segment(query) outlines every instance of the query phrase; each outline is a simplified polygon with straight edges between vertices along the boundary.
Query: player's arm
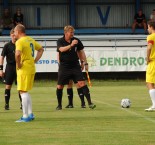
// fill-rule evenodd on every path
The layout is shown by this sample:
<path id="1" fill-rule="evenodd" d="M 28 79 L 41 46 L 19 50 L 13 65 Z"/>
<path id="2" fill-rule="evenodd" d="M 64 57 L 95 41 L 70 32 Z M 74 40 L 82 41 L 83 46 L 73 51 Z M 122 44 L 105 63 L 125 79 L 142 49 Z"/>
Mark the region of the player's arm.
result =
<path id="1" fill-rule="evenodd" d="M 4 60 L 4 56 L 0 56 L 0 77 L 3 77 L 4 73 L 3 75 L 3 68 Z"/>
<path id="2" fill-rule="evenodd" d="M 35 63 L 41 58 L 44 51 L 43 47 L 41 47 L 38 51 L 37 49 L 37 53 L 34 61 L 35 61 Z"/>
<path id="3" fill-rule="evenodd" d="M 59 51 L 58 53 L 57 51 L 57 57 L 58 65 L 60 62 Z"/>
<path id="4" fill-rule="evenodd" d="M 63 46 L 59 47 L 59 51 L 62 52 L 68 51 L 71 50 L 72 47 L 78 43 L 78 40 L 74 39 L 71 44 L 67 45 L 68 46 Z M 57 45 L 59 46 L 59 42 L 60 43 L 59 41 Z"/>
<path id="5" fill-rule="evenodd" d="M 20 69 L 22 67 L 21 58 L 21 51 L 20 50 L 16 50 L 15 55 L 16 65 L 17 69 Z"/>
<path id="6" fill-rule="evenodd" d="M 85 53 L 83 49 L 79 51 L 77 51 L 79 58 L 81 62 L 81 64 L 83 64 L 85 68 L 85 70 L 89 71 L 88 70 L 88 65 Z"/>
<path id="7" fill-rule="evenodd" d="M 148 43 L 147 48 L 147 59 L 146 57 L 147 64 L 151 61 L 150 57 L 152 46 L 153 46 L 152 43 Z"/>
<path id="8" fill-rule="evenodd" d="M 77 51 L 77 54 L 79 59 L 81 63 L 81 69 L 84 70 L 84 61 L 80 54 L 79 55 L 79 51 Z"/>
<path id="9" fill-rule="evenodd" d="M 3 69 L 4 59 L 7 53 L 7 44 L 5 44 L 1 53 L 0 60 L 0 76 L 3 77 L 4 73 L 3 74 Z"/>

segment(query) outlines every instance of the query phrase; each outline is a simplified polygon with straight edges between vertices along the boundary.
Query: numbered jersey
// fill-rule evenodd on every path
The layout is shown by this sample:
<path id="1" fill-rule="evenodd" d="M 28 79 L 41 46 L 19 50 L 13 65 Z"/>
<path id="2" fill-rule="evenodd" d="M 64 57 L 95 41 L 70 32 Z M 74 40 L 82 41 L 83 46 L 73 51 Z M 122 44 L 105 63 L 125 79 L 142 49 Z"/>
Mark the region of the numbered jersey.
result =
<path id="1" fill-rule="evenodd" d="M 37 42 L 35 40 L 28 36 L 23 36 L 25 37 L 22 37 L 16 41 L 16 50 L 22 51 L 21 52 L 21 58 L 22 68 L 18 70 L 17 71 L 17 75 L 26 74 L 34 74 L 35 72 L 34 56 L 34 51 L 36 50 L 38 50 L 43 47 Z"/>

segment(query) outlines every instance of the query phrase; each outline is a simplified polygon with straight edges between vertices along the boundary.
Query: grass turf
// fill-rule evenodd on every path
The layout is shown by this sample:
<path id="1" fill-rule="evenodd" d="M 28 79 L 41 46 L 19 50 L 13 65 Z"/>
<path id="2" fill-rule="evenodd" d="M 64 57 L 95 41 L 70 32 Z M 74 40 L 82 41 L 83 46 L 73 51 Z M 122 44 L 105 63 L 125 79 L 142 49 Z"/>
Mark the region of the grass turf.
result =
<path id="1" fill-rule="evenodd" d="M 43 81 L 35 82 L 34 88 L 30 93 L 32 97 L 33 105 L 33 111 L 35 115 L 36 119 L 34 121 L 27 123 L 15 123 L 15 121 L 21 117 L 22 111 L 18 108 L 20 107 L 19 102 L 18 95 L 16 90 L 16 86 L 13 86 L 11 98 L 10 103 L 10 109 L 12 110 L 6 111 L 4 109 L 4 100 L 3 96 L 4 92 L 4 86 L 0 85 L 1 89 L 0 90 L 1 97 L 0 102 L 0 144 L 3 145 L 73 145 L 155 145 L 155 112 L 145 112 L 144 109 L 150 106 L 151 102 L 144 81 L 139 80 L 121 81 L 114 80 L 104 81 L 92 81 L 93 87 L 90 88 L 92 100 L 98 107 L 91 111 L 88 107 L 85 109 L 80 108 L 80 101 L 76 90 L 74 86 L 74 109 L 66 109 L 65 107 L 67 104 L 67 99 L 66 88 L 64 88 L 63 103 L 63 110 L 59 111 L 55 110 L 57 103 L 55 92 L 56 88 L 56 82 L 48 81 Z M 131 108 L 127 109 L 122 109 L 120 106 L 120 102 L 122 98 L 128 98 L 131 100 L 132 104 Z"/>

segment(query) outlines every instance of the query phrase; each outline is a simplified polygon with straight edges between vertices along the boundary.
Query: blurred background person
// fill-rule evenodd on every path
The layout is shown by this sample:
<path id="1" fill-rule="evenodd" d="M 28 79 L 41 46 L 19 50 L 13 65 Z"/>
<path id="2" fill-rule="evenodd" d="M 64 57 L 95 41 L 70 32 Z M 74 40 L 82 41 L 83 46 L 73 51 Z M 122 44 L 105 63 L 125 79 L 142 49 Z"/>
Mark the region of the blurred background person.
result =
<path id="1" fill-rule="evenodd" d="M 1 18 L 1 28 L 4 29 L 10 30 L 14 27 L 13 20 L 11 16 L 8 8 L 5 8 Z"/>
<path id="2" fill-rule="evenodd" d="M 14 24 L 15 26 L 19 24 L 23 24 L 23 14 L 21 12 L 21 8 L 17 8 L 16 11 L 15 15 L 14 13 L 14 19 L 13 17 Z"/>
<path id="3" fill-rule="evenodd" d="M 150 17 L 150 21 L 154 21 L 155 23 L 155 9 L 153 9 L 151 14 Z"/>
<path id="4" fill-rule="evenodd" d="M 136 28 L 144 28 L 146 34 L 147 32 L 147 26 L 146 22 L 145 13 L 144 15 L 141 8 L 136 15 L 135 13 L 134 20 L 134 22 L 132 26 L 132 32 L 134 33 Z"/>

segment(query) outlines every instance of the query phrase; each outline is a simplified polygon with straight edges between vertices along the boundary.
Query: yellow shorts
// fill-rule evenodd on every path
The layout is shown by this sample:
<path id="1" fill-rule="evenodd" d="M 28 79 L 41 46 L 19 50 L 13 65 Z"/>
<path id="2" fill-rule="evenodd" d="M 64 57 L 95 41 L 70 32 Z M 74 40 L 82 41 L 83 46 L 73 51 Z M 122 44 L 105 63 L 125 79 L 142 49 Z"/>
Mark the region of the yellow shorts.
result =
<path id="1" fill-rule="evenodd" d="M 151 83 L 155 83 L 155 61 L 151 61 L 148 65 L 147 67 L 146 74 L 146 82 Z"/>
<path id="2" fill-rule="evenodd" d="M 27 75 L 17 75 L 17 90 L 26 91 L 28 91 L 32 89 L 34 81 L 34 78 L 35 74 L 29 74 Z"/>

